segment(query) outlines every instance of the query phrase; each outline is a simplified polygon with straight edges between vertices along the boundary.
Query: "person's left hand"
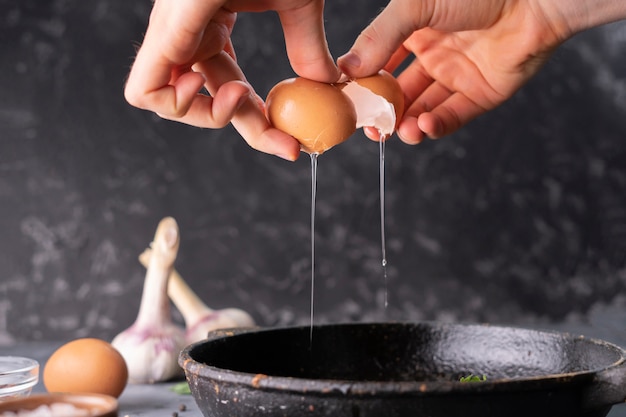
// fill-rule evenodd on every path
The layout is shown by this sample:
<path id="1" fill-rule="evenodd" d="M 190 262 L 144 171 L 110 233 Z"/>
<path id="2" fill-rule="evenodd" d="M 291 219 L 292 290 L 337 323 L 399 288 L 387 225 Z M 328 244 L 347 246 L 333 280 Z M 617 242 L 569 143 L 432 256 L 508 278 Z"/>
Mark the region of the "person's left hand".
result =
<path id="1" fill-rule="evenodd" d="M 400 72 L 397 78 L 405 96 L 405 111 L 397 130 L 399 138 L 410 145 L 420 143 L 425 137 L 440 138 L 457 130 L 478 116 L 492 110 L 508 99 L 536 73 L 546 61 L 554 49 L 570 35 L 560 13 L 548 1 L 475 0 L 470 7 L 456 0 L 420 0 L 420 7 L 415 7 L 415 0 L 391 0 L 388 5 L 360 35 L 349 52 L 338 60 L 340 68 L 349 76 L 360 77 L 372 74 L 383 68 L 393 73 L 405 60 L 410 61 Z M 365 129 L 366 135 L 378 141 L 378 134 L 372 129 Z"/>

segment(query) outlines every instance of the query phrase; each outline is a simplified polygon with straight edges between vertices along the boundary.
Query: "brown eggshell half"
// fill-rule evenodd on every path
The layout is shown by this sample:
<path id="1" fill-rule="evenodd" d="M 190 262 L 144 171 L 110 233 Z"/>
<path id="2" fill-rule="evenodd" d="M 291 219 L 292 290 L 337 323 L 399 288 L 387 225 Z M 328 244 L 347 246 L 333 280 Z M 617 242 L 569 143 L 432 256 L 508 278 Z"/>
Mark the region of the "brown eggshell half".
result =
<path id="1" fill-rule="evenodd" d="M 367 77 L 355 79 L 354 82 L 358 83 L 359 85 L 368 89 L 373 93 L 384 98 L 393 105 L 395 111 L 396 123 L 396 128 L 403 115 L 405 102 L 404 94 L 398 82 L 394 76 L 385 70 L 381 70 L 377 74 Z"/>

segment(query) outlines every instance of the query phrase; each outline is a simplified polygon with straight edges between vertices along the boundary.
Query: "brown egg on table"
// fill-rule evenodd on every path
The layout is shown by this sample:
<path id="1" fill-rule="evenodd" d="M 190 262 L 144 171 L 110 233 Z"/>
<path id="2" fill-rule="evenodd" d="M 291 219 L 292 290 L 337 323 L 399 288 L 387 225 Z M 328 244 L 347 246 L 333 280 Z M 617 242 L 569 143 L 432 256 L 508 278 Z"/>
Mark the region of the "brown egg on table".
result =
<path id="1" fill-rule="evenodd" d="M 82 338 L 67 343 L 57 349 L 46 362 L 43 373 L 43 382 L 48 392 L 105 394 L 114 397 L 119 397 L 126 386 L 128 378 L 128 369 L 122 356 L 111 344 L 103 340 L 94 338 Z"/>
<path id="2" fill-rule="evenodd" d="M 322 83 L 302 78 L 292 78 L 280 82 L 270 90 L 266 100 L 266 110 L 268 119 L 273 126 L 291 135 L 299 141 L 303 152 L 321 154 L 336 145 L 348 139 L 359 127 L 373 127 L 377 129 L 381 137 L 386 138 L 393 133 L 404 109 L 404 96 L 396 79 L 389 72 L 382 71 L 372 76 L 335 84 Z"/>

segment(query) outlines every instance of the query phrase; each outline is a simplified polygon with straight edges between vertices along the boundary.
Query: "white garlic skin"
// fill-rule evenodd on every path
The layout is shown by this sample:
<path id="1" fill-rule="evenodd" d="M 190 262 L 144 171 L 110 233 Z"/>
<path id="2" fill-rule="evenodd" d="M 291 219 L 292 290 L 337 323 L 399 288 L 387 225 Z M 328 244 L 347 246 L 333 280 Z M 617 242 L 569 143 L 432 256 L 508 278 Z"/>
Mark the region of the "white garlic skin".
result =
<path id="1" fill-rule="evenodd" d="M 207 309 L 207 314 L 187 328 L 186 335 L 187 343 L 191 344 L 207 338 L 208 333 L 213 330 L 229 328 L 248 327 L 255 327 L 256 325 L 253 319 L 248 313 L 243 310 L 235 308 L 228 308 L 219 310 L 212 310 Z"/>
<path id="2" fill-rule="evenodd" d="M 183 371 L 178 364 L 178 356 L 180 352 L 186 345 L 185 333 L 183 329 L 173 324 L 164 326 L 157 331 L 153 329 L 145 330 L 133 326 L 118 335 L 113 339 L 112 344 L 121 354 L 125 359 L 128 369 L 130 383 L 140 384 L 162 382 L 183 376 Z"/>

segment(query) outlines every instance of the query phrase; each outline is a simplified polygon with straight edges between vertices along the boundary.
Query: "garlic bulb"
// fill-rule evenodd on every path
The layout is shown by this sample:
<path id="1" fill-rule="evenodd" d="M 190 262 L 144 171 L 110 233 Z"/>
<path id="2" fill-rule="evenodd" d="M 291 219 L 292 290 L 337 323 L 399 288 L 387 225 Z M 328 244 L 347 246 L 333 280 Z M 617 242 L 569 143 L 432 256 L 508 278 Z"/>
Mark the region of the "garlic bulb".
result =
<path id="1" fill-rule="evenodd" d="M 192 343 L 206 338 L 209 331 L 225 328 L 244 327 L 251 327 L 255 326 L 254 320 L 246 311 L 236 308 L 228 308 L 217 310 L 209 308 L 196 294 L 187 284 L 177 271 L 173 269 L 170 277 L 168 289 L 168 294 L 171 300 L 181 313 L 186 323 L 186 337 L 187 343 Z M 150 249 L 146 249 L 139 257 L 140 261 L 144 266 L 149 264 L 154 252 Z"/>
<path id="2" fill-rule="evenodd" d="M 134 324 L 113 339 L 112 344 L 122 355 L 126 361 L 129 372 L 129 383 L 151 383 L 168 380 L 183 375 L 182 370 L 177 362 L 179 353 L 186 345 L 184 330 L 172 322 L 169 301 L 167 294 L 168 281 L 176 258 L 179 246 L 179 230 L 176 221 L 170 217 L 166 217 L 160 222 L 151 245 L 153 254 L 147 267 L 141 302 L 137 318 Z"/>

